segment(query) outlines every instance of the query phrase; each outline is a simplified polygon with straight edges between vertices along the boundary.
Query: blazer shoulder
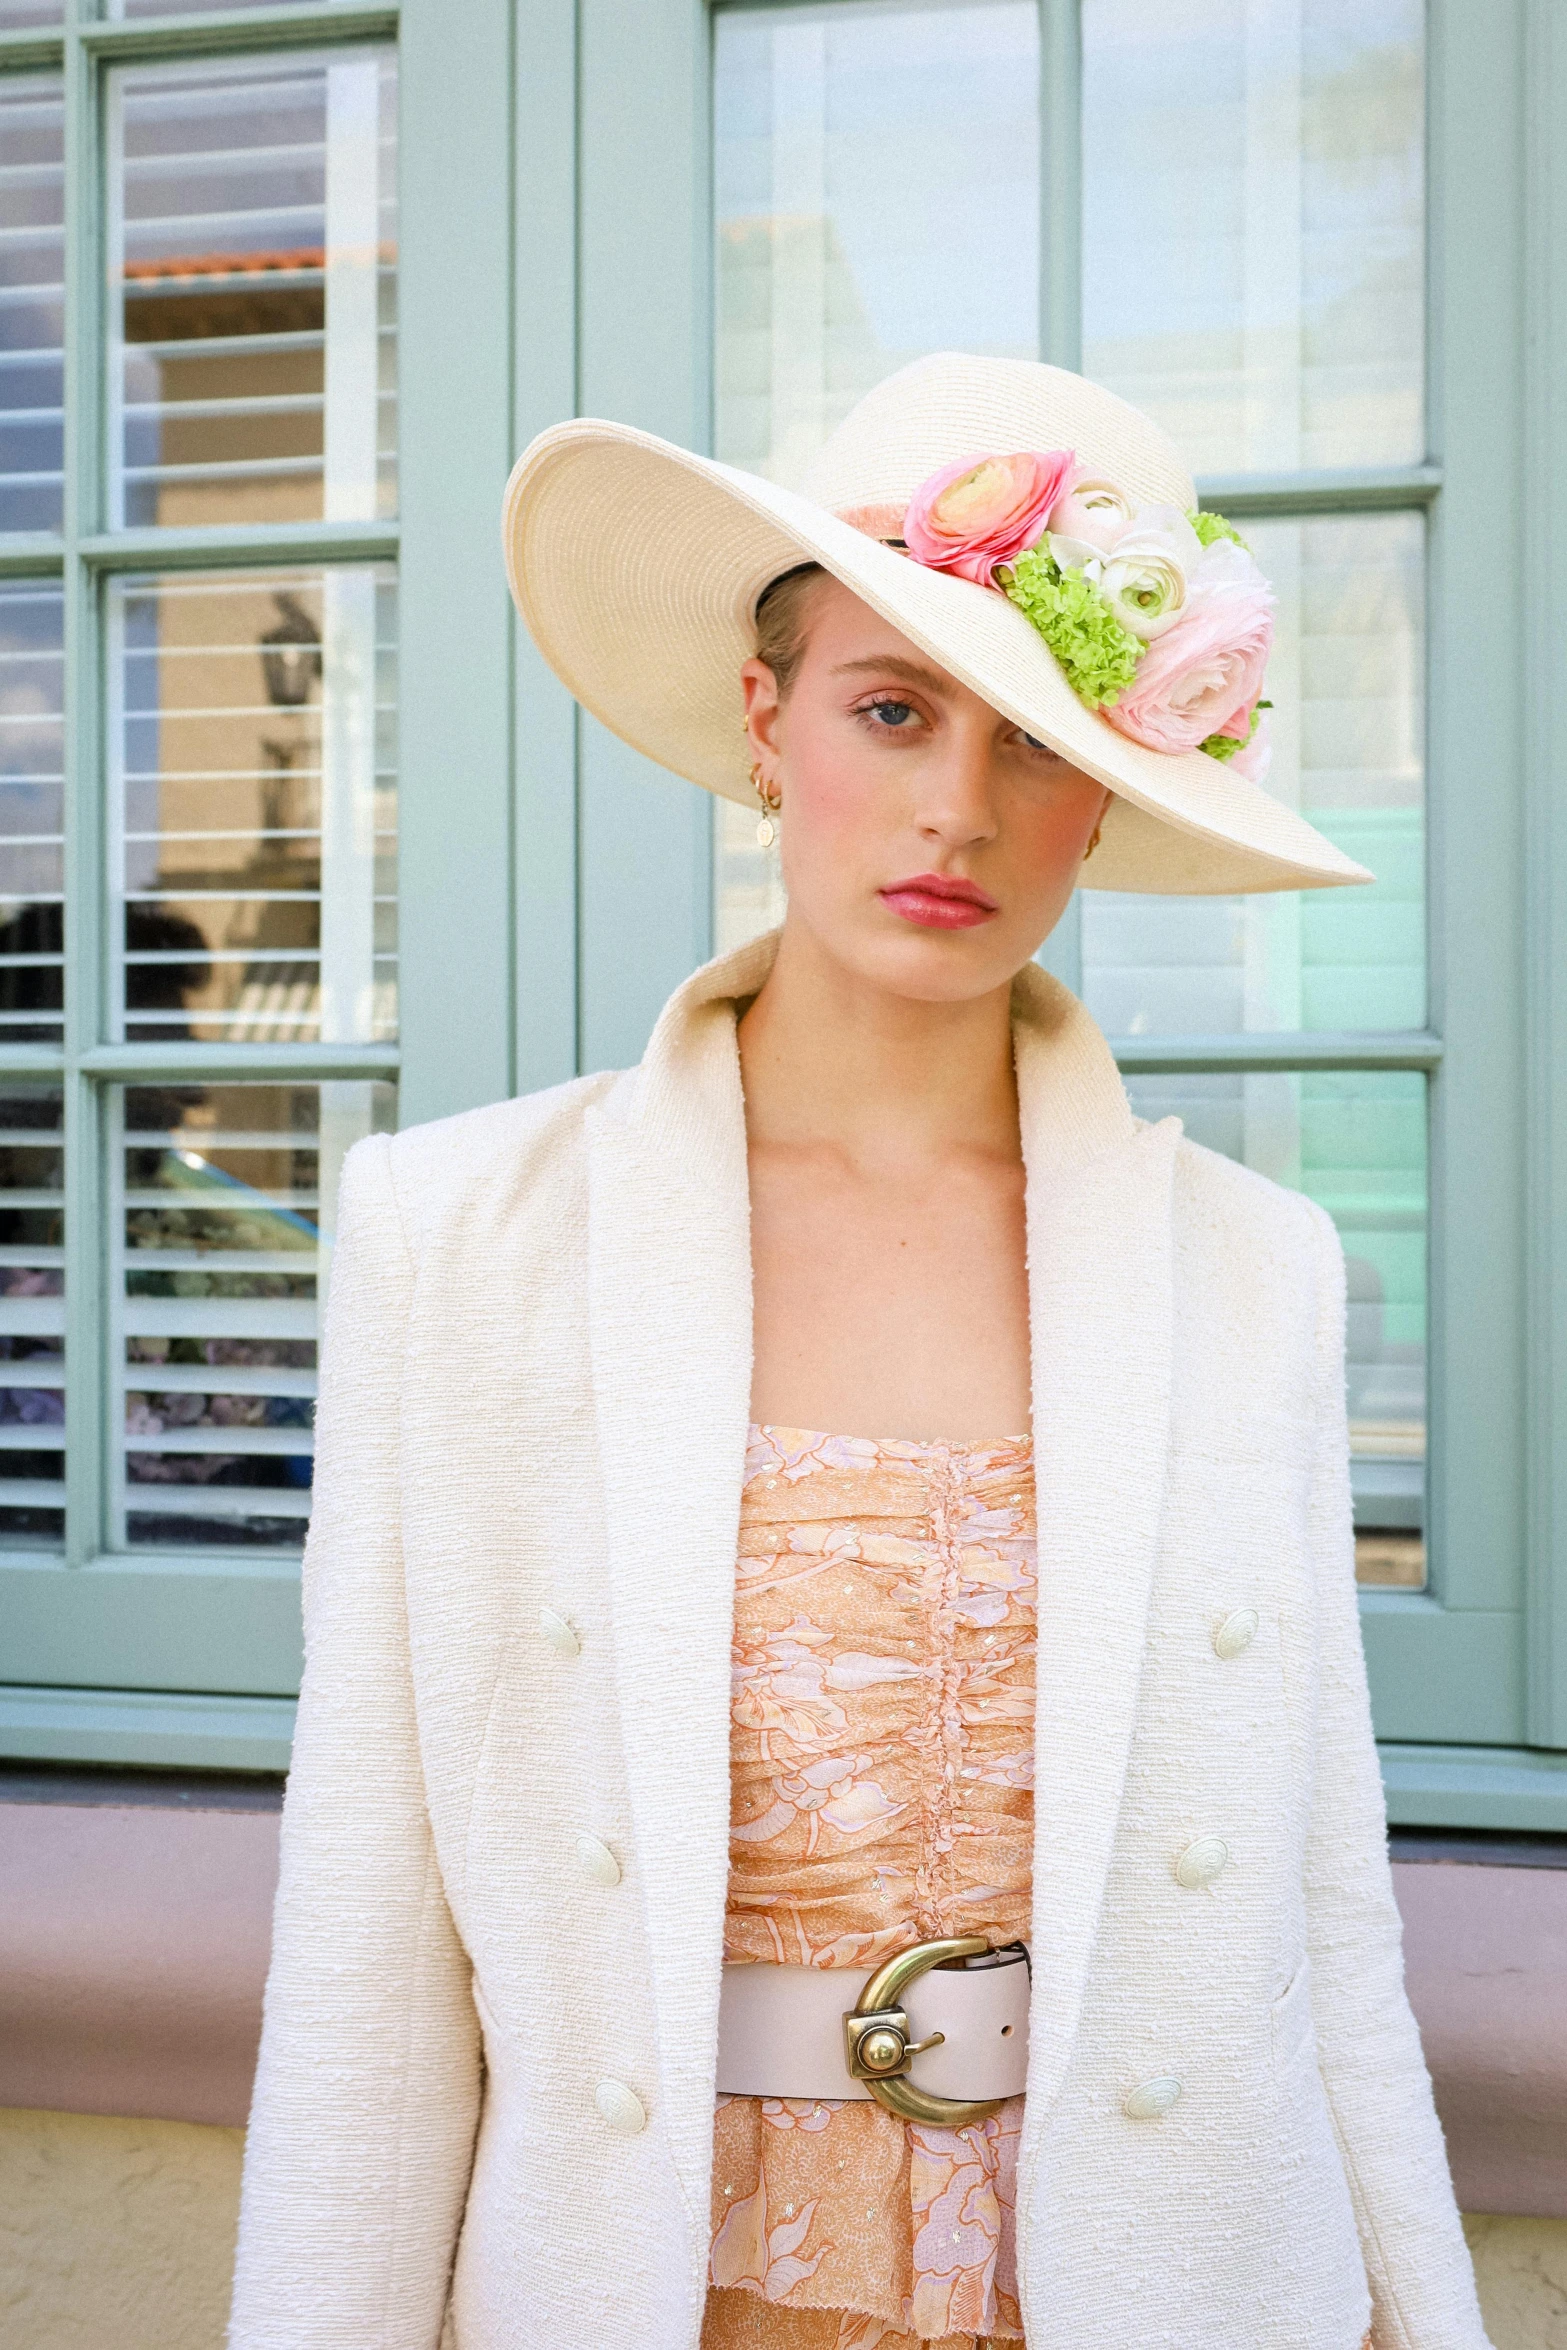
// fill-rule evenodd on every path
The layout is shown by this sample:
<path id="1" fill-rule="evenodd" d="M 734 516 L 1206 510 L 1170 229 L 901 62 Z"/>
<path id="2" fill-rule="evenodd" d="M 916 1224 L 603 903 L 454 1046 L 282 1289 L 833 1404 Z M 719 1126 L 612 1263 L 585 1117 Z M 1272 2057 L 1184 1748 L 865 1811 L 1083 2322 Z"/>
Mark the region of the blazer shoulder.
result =
<path id="1" fill-rule="evenodd" d="M 1232 1273 L 1243 1268 L 1254 1282 L 1272 1277 L 1294 1294 L 1336 1291 L 1342 1282 L 1342 1247 L 1329 1212 L 1309 1197 L 1183 1135 L 1175 1153 L 1176 1224 L 1184 1246 L 1218 1254 Z"/>
<path id="2" fill-rule="evenodd" d="M 617 1083 L 620 1072 L 602 1072 L 402 1130 L 387 1140 L 387 1173 L 410 1241 L 417 1249 L 474 1191 L 498 1180 L 525 1189 L 552 1165 L 572 1158 L 580 1151 L 586 1114 Z"/>

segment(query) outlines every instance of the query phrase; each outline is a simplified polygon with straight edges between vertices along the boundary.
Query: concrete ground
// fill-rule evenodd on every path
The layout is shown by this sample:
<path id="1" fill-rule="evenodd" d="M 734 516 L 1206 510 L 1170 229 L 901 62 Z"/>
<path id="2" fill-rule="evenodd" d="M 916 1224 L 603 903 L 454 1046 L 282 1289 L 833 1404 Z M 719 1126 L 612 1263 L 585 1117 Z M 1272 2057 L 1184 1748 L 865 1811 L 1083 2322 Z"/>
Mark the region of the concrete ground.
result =
<path id="1" fill-rule="evenodd" d="M 179 2122 L 118 2119 L 0 2109 L 0 2338 L 20 2350 L 220 2350 L 227 2307 L 243 2139 L 241 2131 Z M 1465 2220 L 1494 2350 L 1567 2350 L 1567 2220 L 1479 2216 Z"/>

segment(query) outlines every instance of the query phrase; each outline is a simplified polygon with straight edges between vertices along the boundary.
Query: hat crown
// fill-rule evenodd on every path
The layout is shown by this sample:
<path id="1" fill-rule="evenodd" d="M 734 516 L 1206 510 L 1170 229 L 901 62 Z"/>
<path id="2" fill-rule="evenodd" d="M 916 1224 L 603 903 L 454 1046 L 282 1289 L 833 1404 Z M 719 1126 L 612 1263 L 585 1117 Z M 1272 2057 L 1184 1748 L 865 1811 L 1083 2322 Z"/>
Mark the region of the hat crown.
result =
<path id="1" fill-rule="evenodd" d="M 1071 448 L 1086 474 L 1113 482 L 1135 504 L 1174 504 L 1188 510 L 1196 504 L 1195 488 L 1170 438 L 1150 419 L 1117 395 L 1068 370 L 1033 361 L 943 353 L 916 360 L 875 387 L 845 416 L 812 461 L 801 489 L 806 498 L 837 513 L 884 504 L 906 505 L 920 485 L 942 467 L 973 456 Z"/>

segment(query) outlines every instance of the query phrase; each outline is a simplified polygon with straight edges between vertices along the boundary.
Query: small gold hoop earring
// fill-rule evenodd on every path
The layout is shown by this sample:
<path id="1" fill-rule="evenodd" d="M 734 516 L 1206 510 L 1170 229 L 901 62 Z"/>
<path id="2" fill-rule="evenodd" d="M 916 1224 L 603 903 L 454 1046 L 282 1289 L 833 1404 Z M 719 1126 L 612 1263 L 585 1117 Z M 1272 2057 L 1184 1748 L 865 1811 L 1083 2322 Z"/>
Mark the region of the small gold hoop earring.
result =
<path id="1" fill-rule="evenodd" d="M 750 784 L 757 797 L 761 810 L 756 834 L 758 845 L 765 849 L 772 846 L 777 836 L 776 818 L 781 808 L 781 795 L 775 786 L 769 787 L 762 778 L 760 762 L 754 762 L 750 771 Z"/>
<path id="2" fill-rule="evenodd" d="M 1086 863 L 1093 854 L 1100 842 L 1103 818 L 1096 825 L 1085 849 L 1082 862 Z"/>

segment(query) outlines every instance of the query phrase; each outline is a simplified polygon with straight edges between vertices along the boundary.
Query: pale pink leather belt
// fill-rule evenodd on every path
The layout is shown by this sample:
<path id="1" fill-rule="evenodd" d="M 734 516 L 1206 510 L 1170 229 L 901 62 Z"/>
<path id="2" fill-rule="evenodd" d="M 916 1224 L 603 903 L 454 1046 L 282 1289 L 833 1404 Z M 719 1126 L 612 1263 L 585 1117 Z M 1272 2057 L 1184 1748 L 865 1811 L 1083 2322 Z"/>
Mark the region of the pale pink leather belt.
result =
<path id="1" fill-rule="evenodd" d="M 873 2098 L 905 2119 L 954 2126 L 983 2118 L 1026 2087 L 1030 1969 L 1023 1944 L 993 1950 L 978 1936 L 912 1943 L 873 1972 L 756 1963 L 724 1966 L 720 2009 L 717 2088 L 726 2094 L 811 2100 Z"/>

